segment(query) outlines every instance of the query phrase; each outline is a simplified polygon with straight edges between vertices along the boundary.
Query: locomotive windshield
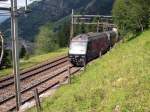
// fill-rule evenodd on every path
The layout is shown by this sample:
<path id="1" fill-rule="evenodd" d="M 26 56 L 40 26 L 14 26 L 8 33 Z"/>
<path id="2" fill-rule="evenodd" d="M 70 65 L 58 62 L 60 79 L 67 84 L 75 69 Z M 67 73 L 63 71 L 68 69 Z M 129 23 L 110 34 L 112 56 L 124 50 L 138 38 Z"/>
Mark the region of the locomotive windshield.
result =
<path id="1" fill-rule="evenodd" d="M 69 54 L 86 54 L 87 44 L 86 42 L 71 42 L 69 52 Z"/>

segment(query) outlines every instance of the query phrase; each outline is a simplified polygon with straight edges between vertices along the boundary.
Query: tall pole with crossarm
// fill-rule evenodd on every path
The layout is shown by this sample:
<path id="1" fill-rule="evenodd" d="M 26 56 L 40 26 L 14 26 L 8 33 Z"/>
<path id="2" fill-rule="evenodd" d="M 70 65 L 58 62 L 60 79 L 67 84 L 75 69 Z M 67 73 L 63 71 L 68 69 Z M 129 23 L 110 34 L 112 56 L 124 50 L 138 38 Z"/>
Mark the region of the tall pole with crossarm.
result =
<path id="1" fill-rule="evenodd" d="M 11 29 L 12 45 L 12 50 L 13 66 L 14 82 L 15 87 L 16 99 L 16 108 L 18 112 L 20 110 L 21 102 L 21 94 L 20 81 L 19 66 L 19 59 L 18 44 L 18 17 L 20 13 L 17 11 L 17 0 L 10 0 L 11 2 L 11 8 L 0 7 L 0 10 L 8 11 L 11 12 Z M 25 14 L 28 13 L 32 12 L 30 11 L 32 10 L 28 10 L 27 7 L 27 0 L 25 0 Z M 1 1 L 9 1 L 7 0 L 0 0 Z"/>
<path id="2" fill-rule="evenodd" d="M 13 63 L 13 67 L 14 77 L 15 83 L 13 84 L 15 84 L 16 100 L 16 109 L 19 110 L 21 104 L 21 100 L 20 87 L 20 81 L 19 66 L 19 60 L 18 45 L 18 22 L 17 15 L 18 17 L 17 8 L 17 0 L 11 0 L 11 28 L 12 44 L 12 51 Z"/>

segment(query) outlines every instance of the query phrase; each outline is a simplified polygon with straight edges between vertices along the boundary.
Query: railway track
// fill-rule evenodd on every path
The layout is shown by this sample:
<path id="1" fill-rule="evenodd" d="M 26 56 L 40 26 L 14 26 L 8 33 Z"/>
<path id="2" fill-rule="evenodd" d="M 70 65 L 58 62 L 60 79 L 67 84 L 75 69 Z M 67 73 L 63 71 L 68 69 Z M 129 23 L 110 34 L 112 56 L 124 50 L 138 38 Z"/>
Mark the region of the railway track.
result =
<path id="1" fill-rule="evenodd" d="M 28 101 L 33 99 L 33 97 L 32 90 L 36 88 L 38 89 L 39 93 L 40 94 L 57 85 L 67 78 L 68 76 L 68 66 L 72 67 L 71 68 L 71 74 L 78 72 L 80 69 L 81 68 L 74 67 L 68 62 L 68 58 L 65 56 L 64 56 L 52 61 L 46 62 L 42 64 L 25 71 L 24 70 L 21 74 L 21 92 L 22 104 L 26 103 Z M 15 99 L 15 92 L 14 85 L 13 76 L 10 76 L 0 81 L 0 108 L 2 112 L 11 111 L 15 109 L 16 108 Z"/>
<path id="2" fill-rule="evenodd" d="M 37 74 L 37 73 L 42 72 L 47 69 L 54 67 L 62 63 L 67 61 L 68 57 L 67 59 L 67 56 L 62 56 L 64 57 L 61 57 L 53 61 L 51 61 L 45 62 L 41 64 L 26 70 L 21 72 L 20 75 L 22 76 L 20 77 L 21 79 L 20 78 L 21 81 L 27 79 L 27 78 Z M 8 86 L 13 84 L 14 82 L 14 76 L 12 75 L 10 76 L 0 80 L 0 89 L 2 89 Z"/>

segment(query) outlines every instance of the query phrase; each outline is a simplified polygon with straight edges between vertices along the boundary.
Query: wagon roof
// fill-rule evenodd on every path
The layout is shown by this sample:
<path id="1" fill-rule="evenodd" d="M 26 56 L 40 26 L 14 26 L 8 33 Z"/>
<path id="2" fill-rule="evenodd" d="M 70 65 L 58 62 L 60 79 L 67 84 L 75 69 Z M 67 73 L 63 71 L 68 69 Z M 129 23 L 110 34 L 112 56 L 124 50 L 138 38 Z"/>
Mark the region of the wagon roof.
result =
<path id="1" fill-rule="evenodd" d="M 105 33 L 100 33 L 88 32 L 90 33 L 82 34 L 78 35 L 71 40 L 74 41 L 89 41 L 87 40 L 94 38 L 92 37 L 96 37 L 102 34 L 103 34 Z"/>
<path id="2" fill-rule="evenodd" d="M 97 33 L 91 32 L 90 32 L 86 34 L 88 37 L 94 37 L 98 36 L 102 34 L 104 34 L 104 32 L 100 33 L 95 32 Z"/>

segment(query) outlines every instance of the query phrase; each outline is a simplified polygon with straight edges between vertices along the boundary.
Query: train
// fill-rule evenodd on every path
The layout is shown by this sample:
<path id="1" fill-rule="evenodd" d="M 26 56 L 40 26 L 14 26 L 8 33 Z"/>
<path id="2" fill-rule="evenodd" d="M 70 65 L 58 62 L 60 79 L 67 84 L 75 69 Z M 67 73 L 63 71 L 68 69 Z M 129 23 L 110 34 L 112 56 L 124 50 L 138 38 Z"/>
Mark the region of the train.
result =
<path id="1" fill-rule="evenodd" d="M 70 62 L 75 66 L 84 66 L 90 61 L 100 56 L 105 53 L 111 48 L 113 47 L 118 40 L 119 39 L 118 32 L 116 28 L 112 28 L 114 29 L 110 31 L 100 32 L 102 33 L 94 32 L 96 33 L 92 32 L 78 35 L 71 39 L 69 47 L 69 54 L 68 52 Z"/>

